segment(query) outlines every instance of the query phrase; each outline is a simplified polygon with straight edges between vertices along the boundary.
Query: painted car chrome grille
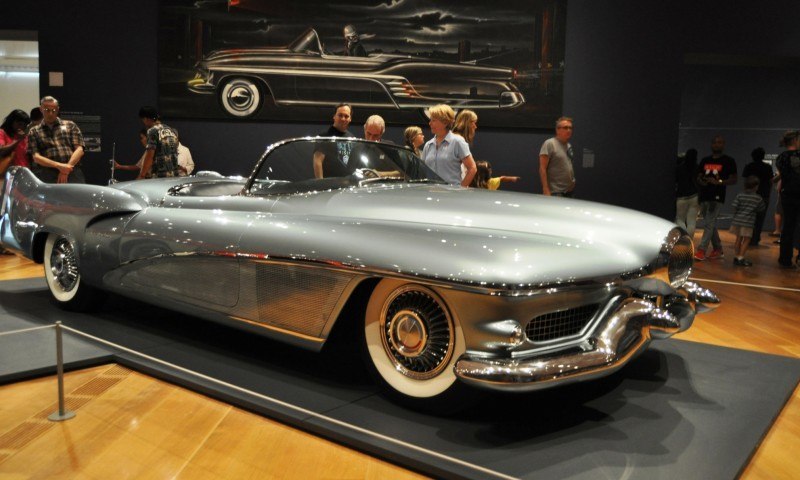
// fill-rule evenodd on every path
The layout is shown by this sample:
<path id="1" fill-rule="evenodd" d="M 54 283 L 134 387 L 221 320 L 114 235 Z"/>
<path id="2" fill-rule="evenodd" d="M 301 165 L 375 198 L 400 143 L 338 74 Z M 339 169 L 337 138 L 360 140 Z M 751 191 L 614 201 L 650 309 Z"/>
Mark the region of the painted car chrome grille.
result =
<path id="1" fill-rule="evenodd" d="M 526 327 L 526 335 L 529 340 L 535 342 L 544 342 L 561 338 L 575 335 L 582 331 L 591 320 L 599 308 L 601 304 L 590 304 L 574 308 L 553 312 L 541 315 L 531 320 Z"/>

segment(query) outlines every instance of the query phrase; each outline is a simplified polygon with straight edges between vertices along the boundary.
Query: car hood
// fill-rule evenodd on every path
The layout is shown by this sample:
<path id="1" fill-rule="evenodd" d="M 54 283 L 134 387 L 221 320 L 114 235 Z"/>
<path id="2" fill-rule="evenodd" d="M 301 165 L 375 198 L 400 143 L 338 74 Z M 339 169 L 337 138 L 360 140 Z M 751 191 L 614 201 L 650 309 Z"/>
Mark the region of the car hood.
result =
<path id="1" fill-rule="evenodd" d="M 237 59 L 253 56 L 257 56 L 293 53 L 286 47 L 261 47 L 257 48 L 248 48 L 226 49 L 212 51 L 203 58 L 207 61 L 220 61 L 231 58 L 239 58 Z"/>
<path id="2" fill-rule="evenodd" d="M 274 217 L 308 228 L 327 239 L 320 248 L 319 241 L 303 246 L 301 241 L 292 245 L 292 251 L 306 257 L 310 251 L 316 260 L 350 261 L 364 268 L 375 268 L 469 283 L 529 287 L 607 278 L 637 272 L 657 258 L 662 242 L 675 224 L 650 215 L 623 208 L 592 202 L 511 192 L 496 192 L 439 185 L 427 186 L 380 186 L 286 197 L 278 200 L 272 210 Z"/>
<path id="3" fill-rule="evenodd" d="M 463 63 L 429 59 L 405 55 L 379 53 L 371 54 L 367 57 L 350 57 L 328 54 L 321 57 L 331 67 L 338 65 L 343 68 L 358 69 L 382 69 L 381 73 L 389 75 L 398 75 L 409 74 L 403 70 L 399 71 L 395 69 L 403 69 L 408 64 L 431 65 L 435 66 L 447 65 L 452 68 L 457 66 L 467 70 L 473 74 L 479 73 L 483 75 L 497 76 L 502 79 L 510 78 L 514 72 L 511 68 L 498 66 L 480 65 L 470 62 Z M 282 57 L 295 57 L 303 54 L 294 51 L 285 47 L 266 47 L 217 50 L 206 55 L 198 65 L 207 68 L 220 67 L 247 66 L 258 67 L 267 65 Z M 344 62 L 341 66 L 338 62 Z"/>

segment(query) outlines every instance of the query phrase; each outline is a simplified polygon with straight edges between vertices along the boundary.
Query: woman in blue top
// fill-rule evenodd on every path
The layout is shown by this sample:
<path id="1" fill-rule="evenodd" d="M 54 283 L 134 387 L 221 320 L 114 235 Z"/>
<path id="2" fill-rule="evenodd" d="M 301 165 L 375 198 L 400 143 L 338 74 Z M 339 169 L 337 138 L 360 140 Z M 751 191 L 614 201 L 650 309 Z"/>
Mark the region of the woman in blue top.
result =
<path id="1" fill-rule="evenodd" d="M 429 124 L 433 137 L 425 144 L 422 154 L 422 158 L 426 165 L 439 175 L 442 179 L 452 184 L 459 184 L 465 187 L 469 186 L 477 170 L 467 142 L 463 137 L 454 134 L 451 130 L 456 115 L 450 106 L 442 104 L 429 109 L 430 120 Z M 462 163 L 466 169 L 465 177 L 461 178 L 461 167 Z"/>

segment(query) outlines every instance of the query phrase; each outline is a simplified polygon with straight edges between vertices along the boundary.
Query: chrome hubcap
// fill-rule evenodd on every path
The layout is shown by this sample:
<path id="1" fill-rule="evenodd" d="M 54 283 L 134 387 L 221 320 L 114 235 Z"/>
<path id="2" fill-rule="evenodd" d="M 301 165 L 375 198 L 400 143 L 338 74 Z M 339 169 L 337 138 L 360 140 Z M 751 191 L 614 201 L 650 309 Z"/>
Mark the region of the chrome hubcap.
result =
<path id="1" fill-rule="evenodd" d="M 389 333 L 392 346 L 402 355 L 408 357 L 416 357 L 422 352 L 427 340 L 427 334 L 424 323 L 415 311 L 403 310 L 396 314 L 390 323 L 392 327 Z"/>
<path id="2" fill-rule="evenodd" d="M 54 279 L 64 292 L 69 292 L 75 287 L 78 281 L 78 269 L 77 260 L 74 249 L 71 243 L 65 239 L 59 238 L 53 247 L 50 257 L 50 269 Z"/>
<path id="3" fill-rule="evenodd" d="M 400 290 L 388 299 L 382 315 L 383 344 L 387 355 L 394 365 L 397 371 L 410 378 L 421 380 L 432 378 L 440 374 L 449 362 L 454 348 L 454 329 L 450 317 L 436 298 L 427 292 L 412 286 Z"/>

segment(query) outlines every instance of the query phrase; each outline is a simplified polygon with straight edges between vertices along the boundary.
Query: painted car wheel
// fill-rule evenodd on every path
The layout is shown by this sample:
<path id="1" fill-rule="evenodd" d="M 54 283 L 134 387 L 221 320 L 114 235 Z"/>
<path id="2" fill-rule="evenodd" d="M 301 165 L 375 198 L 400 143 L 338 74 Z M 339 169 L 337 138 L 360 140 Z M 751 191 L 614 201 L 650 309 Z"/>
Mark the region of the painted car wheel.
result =
<path id="1" fill-rule="evenodd" d="M 364 338 L 369 359 L 379 377 L 391 390 L 407 397 L 420 399 L 437 397 L 448 391 L 456 382 L 453 366 L 456 360 L 464 351 L 464 342 L 461 330 L 441 297 L 428 287 L 396 280 L 383 280 L 376 287 L 368 303 L 364 328 Z"/>
<path id="2" fill-rule="evenodd" d="M 253 80 L 247 78 L 237 77 L 225 82 L 220 92 L 220 103 L 227 113 L 237 117 L 248 117 L 256 113 L 260 108 L 263 101 L 263 96 L 259 87 Z"/>

